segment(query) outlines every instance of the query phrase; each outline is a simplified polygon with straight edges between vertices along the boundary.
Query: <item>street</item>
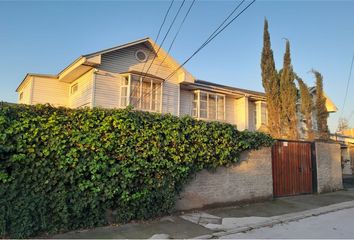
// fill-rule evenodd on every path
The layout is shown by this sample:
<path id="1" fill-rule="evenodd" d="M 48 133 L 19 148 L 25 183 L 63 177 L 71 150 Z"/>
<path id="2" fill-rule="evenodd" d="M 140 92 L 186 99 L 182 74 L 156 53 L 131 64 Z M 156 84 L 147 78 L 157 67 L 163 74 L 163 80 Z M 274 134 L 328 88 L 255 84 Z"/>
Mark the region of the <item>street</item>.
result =
<path id="1" fill-rule="evenodd" d="M 220 238 L 234 239 L 255 238 L 354 238 L 354 208 L 350 208 L 317 216 L 307 218 L 294 222 L 290 222 L 286 224 L 282 224 L 276 225 L 272 227 L 268 227 L 257 229 L 243 233 L 232 234 Z"/>

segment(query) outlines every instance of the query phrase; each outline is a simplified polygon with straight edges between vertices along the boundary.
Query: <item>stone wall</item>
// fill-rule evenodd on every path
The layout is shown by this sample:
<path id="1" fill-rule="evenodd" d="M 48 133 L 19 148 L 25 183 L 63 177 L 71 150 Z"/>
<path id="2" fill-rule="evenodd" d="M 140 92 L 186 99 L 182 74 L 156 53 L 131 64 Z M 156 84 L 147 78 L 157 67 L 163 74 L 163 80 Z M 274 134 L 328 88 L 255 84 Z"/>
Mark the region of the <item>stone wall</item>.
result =
<path id="1" fill-rule="evenodd" d="M 338 190 L 343 188 L 342 179 L 341 154 L 340 144 L 334 143 L 316 142 L 316 152 L 317 182 L 318 192 L 320 193 L 333 191 Z"/>
<path id="2" fill-rule="evenodd" d="M 222 204 L 258 199 L 272 198 L 273 194 L 272 169 L 271 148 L 264 148 L 259 150 L 246 152 L 242 153 L 240 159 L 240 163 L 227 167 L 220 167 L 214 172 L 204 170 L 198 173 L 191 183 L 188 184 L 180 195 L 180 199 L 176 202 L 176 210 L 185 210 L 201 208 L 209 205 Z"/>

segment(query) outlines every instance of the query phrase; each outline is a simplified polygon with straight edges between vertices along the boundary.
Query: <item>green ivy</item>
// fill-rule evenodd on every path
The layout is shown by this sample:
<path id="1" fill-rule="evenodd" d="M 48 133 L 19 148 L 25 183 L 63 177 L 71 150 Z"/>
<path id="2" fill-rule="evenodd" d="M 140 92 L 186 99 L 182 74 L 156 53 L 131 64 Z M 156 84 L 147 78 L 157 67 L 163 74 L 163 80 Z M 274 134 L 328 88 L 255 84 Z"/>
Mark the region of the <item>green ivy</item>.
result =
<path id="1" fill-rule="evenodd" d="M 240 153 L 244 151 L 272 145 L 273 141 L 268 135 L 256 132 L 238 131 L 233 125 L 215 122 L 198 121 L 190 117 L 179 118 L 168 114 L 164 115 L 131 110 L 81 109 L 54 108 L 50 106 L 39 105 L 33 106 L 3 104 L 0 108 L 0 236 L 15 238 L 33 237 L 45 233 L 49 234 L 76 229 L 106 225 L 108 221 L 122 223 L 136 219 L 146 219 L 163 215 L 172 212 L 177 197 L 183 186 L 196 172 L 205 169 L 210 169 L 238 162 Z"/>

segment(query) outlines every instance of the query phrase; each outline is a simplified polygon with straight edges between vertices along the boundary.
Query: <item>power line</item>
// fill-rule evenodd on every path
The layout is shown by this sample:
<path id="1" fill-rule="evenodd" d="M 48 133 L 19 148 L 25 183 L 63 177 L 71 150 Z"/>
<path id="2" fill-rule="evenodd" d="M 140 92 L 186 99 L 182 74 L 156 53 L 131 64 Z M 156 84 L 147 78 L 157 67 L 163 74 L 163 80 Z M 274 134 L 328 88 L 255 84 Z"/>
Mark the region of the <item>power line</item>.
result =
<path id="1" fill-rule="evenodd" d="M 200 47 L 186 60 L 166 78 L 164 79 L 167 80 L 170 78 L 180 69 L 188 62 L 200 51 L 206 46 L 216 37 L 223 31 L 233 22 L 245 11 L 257 0 L 254 0 L 248 4 L 245 8 L 232 19 L 223 27 L 213 35 L 213 34 L 203 43 L 201 47 Z M 235 8 L 237 8 L 245 1 L 243 1 Z"/>
<path id="2" fill-rule="evenodd" d="M 164 58 L 160 63 L 158 67 L 155 72 L 155 75 L 158 71 L 158 68 L 161 67 L 161 66 L 164 62 L 169 54 L 176 39 L 181 30 L 183 25 L 189 14 L 196 0 L 193 0 L 182 21 L 172 41 L 168 49 L 167 53 Z"/>
<path id="3" fill-rule="evenodd" d="M 349 89 L 349 85 L 351 77 L 352 71 L 354 60 L 354 53 L 353 51 L 353 55 L 350 67 L 349 74 L 347 82 L 345 95 L 342 107 L 341 114 L 339 119 L 342 118 L 346 102 L 347 98 L 348 91 Z"/>
<path id="4" fill-rule="evenodd" d="M 142 77 L 145 78 L 149 71 L 156 57 L 162 46 L 174 24 L 184 4 L 186 0 L 183 0 L 181 4 L 172 21 L 166 33 L 165 34 L 165 35 L 158 49 L 154 55 L 154 56 L 148 68 L 145 73 L 145 76 Z"/>
<path id="5" fill-rule="evenodd" d="M 153 46 L 153 48 L 155 47 L 156 43 L 157 42 L 159 37 L 164 24 L 165 24 L 167 17 L 168 16 L 174 2 L 174 0 L 172 0 L 168 8 L 168 9 L 165 14 L 162 22 L 158 31 L 157 36 L 155 40 L 156 41 Z M 143 73 L 147 62 L 146 60 L 141 71 L 141 75 Z M 151 55 L 151 52 L 149 52 L 147 59 L 149 59 Z"/>
<path id="6" fill-rule="evenodd" d="M 242 0 L 233 10 L 224 20 L 218 27 L 207 39 L 185 62 L 176 69 L 169 75 L 163 80 L 165 81 L 172 77 L 177 71 L 181 68 L 189 61 L 201 50 L 208 44 L 217 36 L 227 27 L 234 21 L 246 10 L 257 0 L 254 0 L 249 4 L 239 13 L 223 27 L 222 27 L 226 22 L 237 10 L 244 2 L 246 0 Z M 144 97 L 151 93 L 151 91 L 142 96 L 143 97 Z M 157 89 L 155 89 L 155 91 L 162 87 L 162 83 L 161 86 Z"/>

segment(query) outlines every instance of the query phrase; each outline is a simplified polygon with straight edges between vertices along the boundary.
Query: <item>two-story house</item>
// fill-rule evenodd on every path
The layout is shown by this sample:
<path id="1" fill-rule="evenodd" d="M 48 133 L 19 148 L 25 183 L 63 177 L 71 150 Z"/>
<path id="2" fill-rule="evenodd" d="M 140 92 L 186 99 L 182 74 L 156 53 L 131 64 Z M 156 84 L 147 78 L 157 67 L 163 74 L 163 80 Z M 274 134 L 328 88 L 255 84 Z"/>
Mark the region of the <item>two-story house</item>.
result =
<path id="1" fill-rule="evenodd" d="M 87 107 L 124 108 L 129 105 L 139 110 L 173 114 L 177 116 L 189 115 L 198 119 L 222 121 L 236 125 L 238 129 L 256 130 L 266 123 L 266 106 L 264 93 L 226 86 L 197 79 L 154 42 L 149 37 L 136 41 L 93 53 L 81 56 L 56 75 L 38 74 L 27 74 L 16 90 L 18 94 L 18 102 L 25 104 L 43 104 L 48 103 L 54 106 L 62 106 L 72 108 Z"/>

